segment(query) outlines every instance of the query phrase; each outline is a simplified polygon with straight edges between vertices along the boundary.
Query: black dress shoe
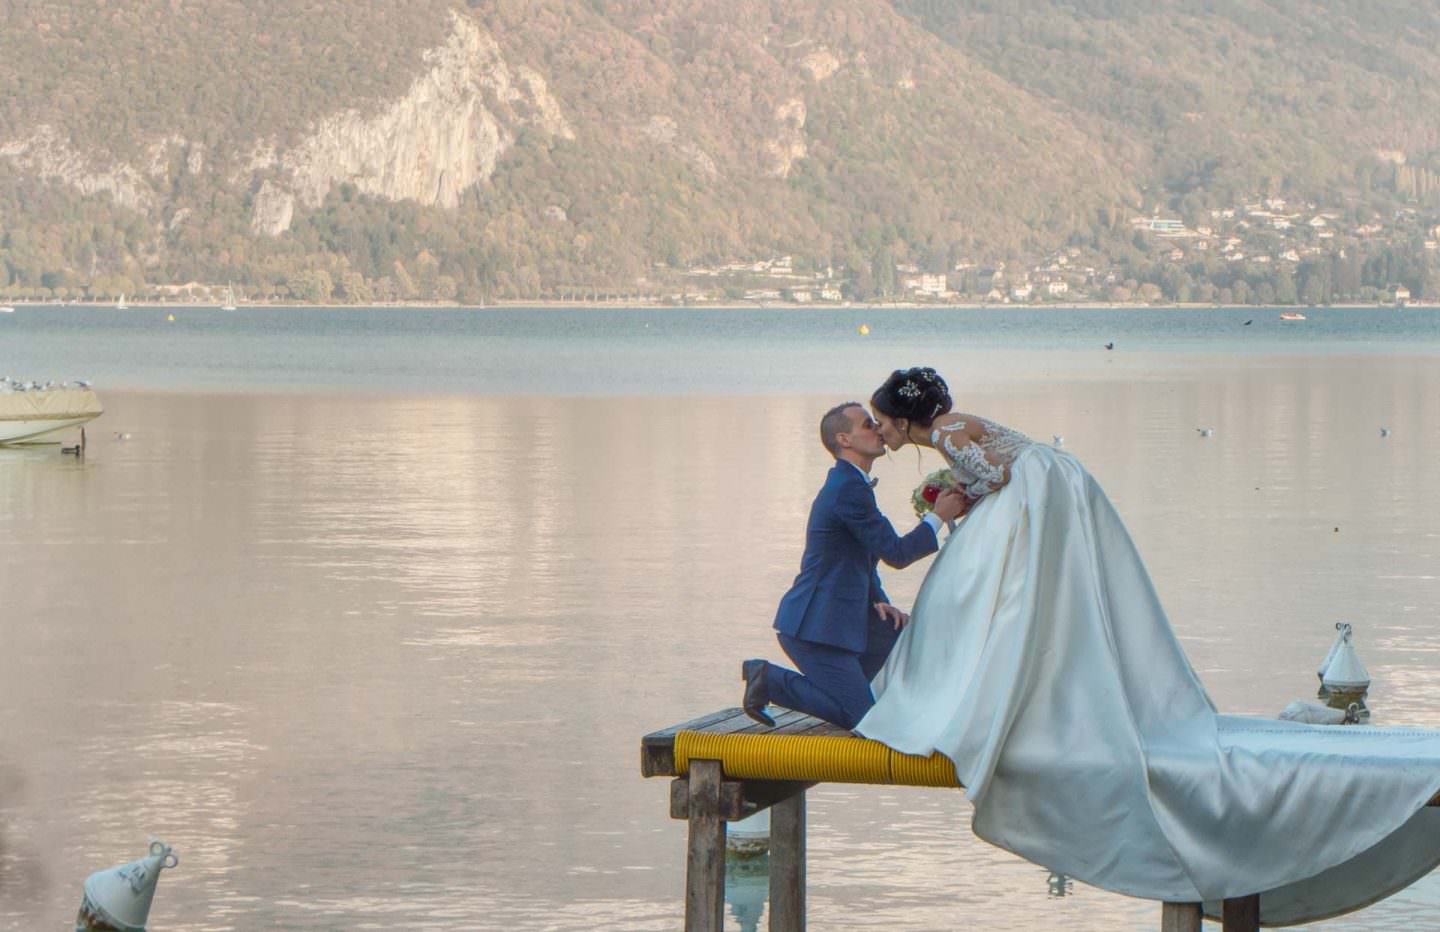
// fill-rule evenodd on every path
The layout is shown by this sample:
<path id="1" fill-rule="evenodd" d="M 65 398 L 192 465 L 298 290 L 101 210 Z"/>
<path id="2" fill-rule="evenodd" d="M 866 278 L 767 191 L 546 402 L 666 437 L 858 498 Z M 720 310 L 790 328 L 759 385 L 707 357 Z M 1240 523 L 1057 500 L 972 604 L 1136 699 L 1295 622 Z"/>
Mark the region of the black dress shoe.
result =
<path id="1" fill-rule="evenodd" d="M 768 703 L 768 691 L 766 687 L 766 661 L 753 659 L 742 662 L 742 678 L 745 682 L 743 708 L 746 714 L 757 722 L 775 728 L 776 722 L 765 710 Z"/>

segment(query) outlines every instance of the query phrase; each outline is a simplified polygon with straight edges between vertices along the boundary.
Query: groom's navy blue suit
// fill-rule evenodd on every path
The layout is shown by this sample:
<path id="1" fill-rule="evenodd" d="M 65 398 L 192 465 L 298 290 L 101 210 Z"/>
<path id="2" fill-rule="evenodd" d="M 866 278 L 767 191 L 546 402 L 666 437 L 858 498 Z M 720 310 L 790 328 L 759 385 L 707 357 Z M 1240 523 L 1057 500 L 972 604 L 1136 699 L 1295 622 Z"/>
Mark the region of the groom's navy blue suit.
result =
<path id="1" fill-rule="evenodd" d="M 891 621 L 881 618 L 873 607 L 876 602 L 889 603 L 876 570 L 878 560 L 900 569 L 938 549 L 935 527 L 925 522 L 901 537 L 877 508 L 873 490 L 859 468 L 838 459 L 813 503 L 809 517 L 800 572 L 780 604 L 774 623 L 781 646 L 802 672 L 798 673 L 772 664 L 765 666 L 766 687 L 770 701 L 852 729 L 875 702 L 868 684 L 884 662 L 899 635 Z"/>

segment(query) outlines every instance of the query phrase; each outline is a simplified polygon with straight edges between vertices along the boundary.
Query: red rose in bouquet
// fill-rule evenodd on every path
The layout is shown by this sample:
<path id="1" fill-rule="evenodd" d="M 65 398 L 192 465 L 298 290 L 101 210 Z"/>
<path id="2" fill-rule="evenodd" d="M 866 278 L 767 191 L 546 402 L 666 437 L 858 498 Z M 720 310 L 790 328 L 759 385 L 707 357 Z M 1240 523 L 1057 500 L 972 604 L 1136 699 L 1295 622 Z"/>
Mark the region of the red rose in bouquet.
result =
<path id="1" fill-rule="evenodd" d="M 940 495 L 947 490 L 958 487 L 952 472 L 948 468 L 936 471 L 925 477 L 912 494 L 912 500 L 917 516 L 921 517 L 928 512 L 932 511 L 935 503 Z"/>

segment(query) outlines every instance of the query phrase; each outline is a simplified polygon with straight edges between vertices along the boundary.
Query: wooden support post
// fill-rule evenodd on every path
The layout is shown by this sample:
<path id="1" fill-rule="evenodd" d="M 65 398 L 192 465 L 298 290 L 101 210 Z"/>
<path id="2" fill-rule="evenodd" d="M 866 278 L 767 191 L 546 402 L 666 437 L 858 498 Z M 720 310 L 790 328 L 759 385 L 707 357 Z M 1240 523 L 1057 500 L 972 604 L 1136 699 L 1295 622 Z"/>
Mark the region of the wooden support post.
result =
<path id="1" fill-rule="evenodd" d="M 723 932 L 726 824 L 720 813 L 720 794 L 723 775 L 720 761 L 696 760 L 690 763 L 688 782 L 688 839 L 685 926 L 686 932 Z"/>
<path id="2" fill-rule="evenodd" d="M 745 786 L 742 782 L 722 780 L 719 787 L 717 813 L 723 821 L 737 821 L 754 813 L 746 808 L 744 794 Z M 671 784 L 671 819 L 688 820 L 690 813 L 690 781 L 686 778 L 677 778 Z"/>
<path id="3" fill-rule="evenodd" d="M 1223 900 L 1223 932 L 1259 932 L 1259 893 L 1246 896 Z"/>
<path id="4" fill-rule="evenodd" d="M 719 808 L 720 816 L 727 821 L 737 821 L 751 816 L 796 793 L 802 793 L 814 784 L 792 781 L 741 781 L 723 780 L 720 787 Z M 671 781 L 670 815 L 672 819 L 689 820 L 689 783 L 688 778 L 681 777 Z"/>
<path id="5" fill-rule="evenodd" d="M 1203 915 L 1202 904 L 1196 903 L 1164 902 L 1162 906 L 1162 913 L 1161 932 L 1201 932 Z"/>
<path id="6" fill-rule="evenodd" d="M 806 924 L 806 793 L 802 790 L 771 806 L 770 852 L 769 857 L 770 879 L 770 932 L 804 932 Z"/>

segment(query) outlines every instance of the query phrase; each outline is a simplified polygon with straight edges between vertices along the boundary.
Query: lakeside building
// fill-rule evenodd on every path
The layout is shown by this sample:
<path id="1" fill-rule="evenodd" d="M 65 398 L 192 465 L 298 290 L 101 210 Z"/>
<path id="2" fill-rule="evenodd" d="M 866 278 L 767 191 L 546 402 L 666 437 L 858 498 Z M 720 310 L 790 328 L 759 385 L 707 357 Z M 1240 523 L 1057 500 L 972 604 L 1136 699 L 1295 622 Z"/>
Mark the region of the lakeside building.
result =
<path id="1" fill-rule="evenodd" d="M 1136 226 L 1142 227 L 1150 232 L 1161 234 L 1179 234 L 1187 232 L 1182 220 L 1154 217 L 1149 218 L 1139 218 L 1131 222 Z"/>
<path id="2" fill-rule="evenodd" d="M 905 291 L 938 297 L 942 297 L 949 294 L 948 280 L 946 274 L 934 274 L 927 273 L 902 279 L 902 286 Z"/>

